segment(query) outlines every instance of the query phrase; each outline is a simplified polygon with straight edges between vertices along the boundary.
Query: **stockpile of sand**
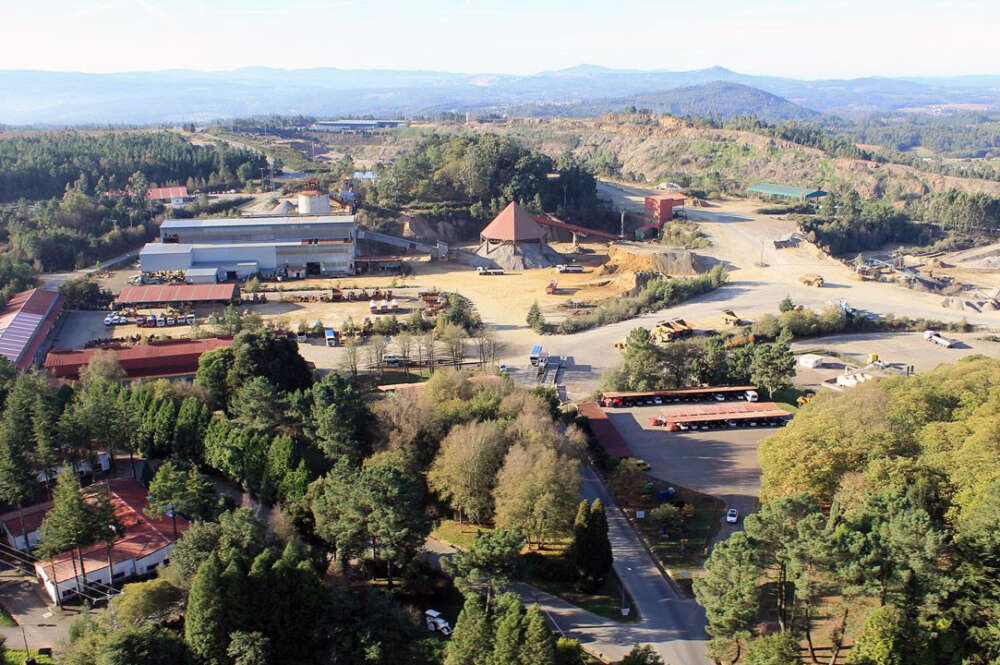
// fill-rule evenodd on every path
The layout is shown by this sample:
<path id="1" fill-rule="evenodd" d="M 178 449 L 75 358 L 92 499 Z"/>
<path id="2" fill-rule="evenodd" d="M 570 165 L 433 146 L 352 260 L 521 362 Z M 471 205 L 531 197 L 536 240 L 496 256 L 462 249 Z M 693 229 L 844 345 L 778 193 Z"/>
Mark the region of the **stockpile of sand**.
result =
<path id="1" fill-rule="evenodd" d="M 691 276 L 708 272 L 716 261 L 712 258 L 696 254 L 688 250 L 636 243 L 621 242 L 610 245 L 608 249 L 609 260 L 604 269 L 610 272 L 639 271 L 657 272 L 664 275 Z"/>
<path id="2" fill-rule="evenodd" d="M 564 260 L 563 256 L 544 243 L 526 243 L 507 243 L 494 247 L 487 251 L 485 243 L 477 252 L 478 265 L 485 265 L 502 268 L 506 270 L 519 271 L 527 269 L 544 268 L 551 267 L 560 263 Z"/>
<path id="3" fill-rule="evenodd" d="M 973 248 L 952 254 L 946 259 L 950 262 L 957 264 L 962 268 L 979 269 L 996 269 L 1000 268 L 1000 244 L 993 244 L 985 246 Z"/>

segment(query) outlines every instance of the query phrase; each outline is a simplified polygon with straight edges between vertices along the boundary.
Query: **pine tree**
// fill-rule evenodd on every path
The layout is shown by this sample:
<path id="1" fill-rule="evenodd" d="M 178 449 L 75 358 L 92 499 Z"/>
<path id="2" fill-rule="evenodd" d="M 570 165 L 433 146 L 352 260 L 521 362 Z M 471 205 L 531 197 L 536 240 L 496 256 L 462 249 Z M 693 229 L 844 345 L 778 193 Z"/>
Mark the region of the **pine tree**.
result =
<path id="1" fill-rule="evenodd" d="M 521 650 L 521 665 L 552 665 L 555 657 L 555 639 L 542 611 L 537 605 L 532 605 L 527 611 L 523 620 L 524 630 L 524 638 Z"/>
<path id="2" fill-rule="evenodd" d="M 32 423 L 32 408 L 38 393 L 37 382 L 32 374 L 19 375 L 5 401 L 2 421 L 0 421 L 0 501 L 17 506 L 26 548 L 30 548 L 21 510 L 24 502 L 32 497 L 37 489 L 37 478 L 31 466 L 32 454 L 35 448 Z"/>
<path id="3" fill-rule="evenodd" d="M 600 499 L 594 499 L 590 509 L 590 515 L 588 523 L 588 542 L 591 549 L 589 557 L 590 575 L 596 580 L 603 581 L 612 569 L 613 555 L 608 535 L 608 525 L 605 510 Z"/>
<path id="4" fill-rule="evenodd" d="M 512 664 L 519 662 L 521 645 L 523 638 L 523 619 L 524 609 L 519 596 L 509 592 L 504 594 L 498 599 L 494 618 L 495 630 L 493 644 L 493 665 Z"/>
<path id="5" fill-rule="evenodd" d="M 66 468 L 58 478 L 53 494 L 53 506 L 45 515 L 40 528 L 41 536 L 40 549 L 47 557 L 57 553 L 75 549 L 80 558 L 80 572 L 86 585 L 86 574 L 82 567 L 83 561 L 79 548 L 94 543 L 104 535 L 107 525 L 99 523 L 106 515 L 100 503 L 96 509 L 88 504 L 80 490 L 80 486 L 76 474 Z"/>
<path id="6" fill-rule="evenodd" d="M 589 569 L 588 562 L 590 545 L 588 539 L 590 532 L 589 526 L 590 512 L 590 505 L 585 498 L 579 504 L 573 527 L 573 542 L 571 548 L 573 560 L 579 575 L 586 576 Z"/>
<path id="7" fill-rule="evenodd" d="M 227 633 L 225 624 L 227 611 L 222 580 L 223 576 L 223 565 L 216 552 L 212 552 L 206 560 L 200 565 L 189 595 L 185 623 L 185 640 L 194 655 L 208 665 L 223 665 L 226 661 L 226 643 Z"/>
<path id="8" fill-rule="evenodd" d="M 538 333 L 544 332 L 545 322 L 536 300 L 530 307 L 527 314 L 526 322 L 531 329 Z"/>
<path id="9" fill-rule="evenodd" d="M 189 396 L 183 400 L 177 416 L 173 440 L 173 454 L 179 459 L 196 464 L 201 462 L 203 455 L 201 443 L 204 433 L 201 411 L 204 407 L 195 396 Z"/>
<path id="10" fill-rule="evenodd" d="M 167 454 L 173 449 L 174 433 L 176 417 L 176 409 L 173 400 L 169 399 L 164 399 L 160 405 L 156 413 L 153 423 L 151 442 L 153 451 L 160 454 Z"/>
<path id="11" fill-rule="evenodd" d="M 456 622 L 451 638 L 448 643 L 446 652 L 445 665 L 490 665 L 492 652 L 490 648 L 491 638 L 489 621 L 477 596 L 469 593 L 466 597 L 462 610 Z"/>

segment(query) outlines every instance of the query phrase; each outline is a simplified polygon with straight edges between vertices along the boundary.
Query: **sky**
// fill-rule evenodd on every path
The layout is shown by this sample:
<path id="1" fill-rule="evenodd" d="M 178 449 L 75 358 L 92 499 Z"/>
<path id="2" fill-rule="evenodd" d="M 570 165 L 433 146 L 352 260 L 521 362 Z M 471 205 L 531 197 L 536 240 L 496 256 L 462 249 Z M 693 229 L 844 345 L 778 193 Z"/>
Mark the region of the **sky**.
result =
<path id="1" fill-rule="evenodd" d="M 744 73 L 816 78 L 871 76 L 937 76 L 968 74 L 1000 74 L 1000 2 L 955 0 L 949 2 L 917 0 L 772 0 L 703 0 L 699 2 L 667 0 L 511 0 L 506 2 L 456 0 L 48 0 L 44 2 L 0 0 L 0 69 L 107 72 L 177 69 L 226 70 L 248 65 L 283 68 L 334 67 L 349 69 L 418 69 L 473 73 L 529 74 L 587 63 L 616 68 L 686 70 L 719 65 Z"/>

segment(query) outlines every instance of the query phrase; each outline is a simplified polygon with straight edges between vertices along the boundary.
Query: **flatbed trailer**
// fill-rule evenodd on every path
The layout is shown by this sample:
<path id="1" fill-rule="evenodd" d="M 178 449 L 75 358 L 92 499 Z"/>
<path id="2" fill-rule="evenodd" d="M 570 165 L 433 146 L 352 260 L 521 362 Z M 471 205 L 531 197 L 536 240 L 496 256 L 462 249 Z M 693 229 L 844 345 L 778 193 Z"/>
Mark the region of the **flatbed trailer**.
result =
<path id="1" fill-rule="evenodd" d="M 746 399 L 746 393 L 750 392 L 756 395 L 757 387 L 752 385 L 743 385 L 739 386 L 718 386 L 696 387 L 655 391 L 633 392 L 606 392 L 601 395 L 600 404 L 605 407 L 620 407 L 644 404 L 649 400 L 660 398 L 661 402 L 678 400 L 682 401 L 715 399 L 715 394 L 721 394 L 728 399 Z"/>

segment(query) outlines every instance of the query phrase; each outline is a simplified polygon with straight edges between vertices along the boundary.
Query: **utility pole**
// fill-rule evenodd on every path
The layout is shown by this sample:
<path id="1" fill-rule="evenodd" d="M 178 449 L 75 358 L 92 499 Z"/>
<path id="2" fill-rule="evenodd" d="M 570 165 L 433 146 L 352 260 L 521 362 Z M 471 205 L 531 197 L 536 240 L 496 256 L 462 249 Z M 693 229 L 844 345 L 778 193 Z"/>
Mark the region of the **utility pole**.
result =
<path id="1" fill-rule="evenodd" d="M 625 219 L 626 213 L 624 209 L 622 209 L 620 215 L 620 239 L 624 239 L 625 235 L 624 231 Z"/>

